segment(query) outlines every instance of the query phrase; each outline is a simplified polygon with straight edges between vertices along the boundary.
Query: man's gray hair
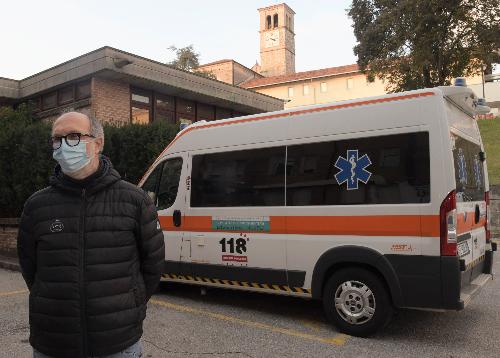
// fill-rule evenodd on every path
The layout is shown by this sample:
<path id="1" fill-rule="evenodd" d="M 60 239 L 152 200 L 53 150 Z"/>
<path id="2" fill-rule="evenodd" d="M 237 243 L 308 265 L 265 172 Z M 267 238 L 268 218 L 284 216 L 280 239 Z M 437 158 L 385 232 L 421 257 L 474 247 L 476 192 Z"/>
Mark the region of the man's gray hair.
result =
<path id="1" fill-rule="evenodd" d="M 95 116 L 91 115 L 88 116 L 90 123 L 90 134 L 96 137 L 100 137 L 104 138 L 104 132 L 103 127 L 101 123 Z"/>

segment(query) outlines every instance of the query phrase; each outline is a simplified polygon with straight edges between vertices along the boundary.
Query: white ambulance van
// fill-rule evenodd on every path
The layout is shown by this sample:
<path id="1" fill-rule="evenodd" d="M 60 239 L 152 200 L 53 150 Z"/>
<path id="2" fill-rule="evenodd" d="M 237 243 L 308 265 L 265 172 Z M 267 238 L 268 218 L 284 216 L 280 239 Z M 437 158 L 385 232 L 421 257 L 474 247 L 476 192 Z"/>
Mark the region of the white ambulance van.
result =
<path id="1" fill-rule="evenodd" d="M 490 241 L 488 226 L 488 182 L 484 149 L 475 119 L 477 98 L 467 87 L 441 87 L 216 121 L 195 123 L 182 130 L 156 160 L 139 184 L 155 201 L 165 240 L 164 280 L 184 283 L 304 297 L 322 300 L 327 318 L 341 331 L 356 336 L 369 336 L 389 321 L 395 308 L 413 308 L 437 310 L 461 310 L 492 276 L 492 258 L 497 246 Z"/>

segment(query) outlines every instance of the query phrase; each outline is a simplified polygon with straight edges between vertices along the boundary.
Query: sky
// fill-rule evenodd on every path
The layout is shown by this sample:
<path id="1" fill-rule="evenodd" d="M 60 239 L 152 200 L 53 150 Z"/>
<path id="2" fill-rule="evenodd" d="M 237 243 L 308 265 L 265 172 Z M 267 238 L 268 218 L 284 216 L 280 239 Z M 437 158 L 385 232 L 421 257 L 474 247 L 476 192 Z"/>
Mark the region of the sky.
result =
<path id="1" fill-rule="evenodd" d="M 260 63 L 259 44 L 259 15 L 256 9 L 284 2 L 271 0 L 213 0 L 209 1 L 195 0 L 140 0 L 107 0 L 63 1 L 55 0 L 33 1 L 18 0 L 10 1 L 4 0 L 1 5 L 0 22 L 1 43 L 0 50 L 0 77 L 22 79 L 66 61 L 106 45 L 161 62 L 170 62 L 175 55 L 168 48 L 172 45 L 183 47 L 192 44 L 200 56 L 200 64 L 225 59 L 233 59 L 251 68 L 257 59 Z M 295 12 L 296 72 L 356 63 L 356 59 L 352 50 L 356 42 L 346 10 L 350 6 L 351 0 L 287 0 L 286 2 Z"/>

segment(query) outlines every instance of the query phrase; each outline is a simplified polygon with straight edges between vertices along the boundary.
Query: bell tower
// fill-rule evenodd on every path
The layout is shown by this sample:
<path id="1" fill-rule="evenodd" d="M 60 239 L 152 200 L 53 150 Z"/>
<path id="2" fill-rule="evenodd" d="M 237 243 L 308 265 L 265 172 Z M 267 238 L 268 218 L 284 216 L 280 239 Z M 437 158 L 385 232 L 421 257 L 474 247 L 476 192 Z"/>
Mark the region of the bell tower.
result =
<path id="1" fill-rule="evenodd" d="M 295 72 L 295 62 L 294 19 L 295 12 L 285 3 L 280 4 L 258 9 L 260 16 L 260 45 L 261 65 L 260 74 L 267 77 L 289 74 Z"/>

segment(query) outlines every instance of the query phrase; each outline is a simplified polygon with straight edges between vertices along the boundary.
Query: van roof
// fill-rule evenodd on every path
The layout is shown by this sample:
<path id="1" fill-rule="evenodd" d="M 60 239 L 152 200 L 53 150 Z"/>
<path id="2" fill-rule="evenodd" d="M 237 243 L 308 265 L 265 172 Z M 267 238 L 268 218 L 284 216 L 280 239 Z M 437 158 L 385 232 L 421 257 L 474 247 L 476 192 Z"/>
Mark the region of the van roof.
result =
<path id="1" fill-rule="evenodd" d="M 195 129 L 201 127 L 215 127 L 234 122 L 241 122 L 250 119 L 260 120 L 273 118 L 290 115 L 298 115 L 311 112 L 336 109 L 338 108 L 349 107 L 385 102 L 390 102 L 395 99 L 407 99 L 425 96 L 430 92 L 435 95 L 440 95 L 451 100 L 469 114 L 475 115 L 473 102 L 477 97 L 470 88 L 461 86 L 438 86 L 440 87 L 422 89 L 368 97 L 318 104 L 295 107 L 278 111 L 264 113 L 223 119 L 209 122 L 203 121 L 196 122 L 190 125 L 178 133 L 179 136 L 186 128 Z M 472 100 L 471 102 L 464 103 L 465 96 Z"/>
<path id="2" fill-rule="evenodd" d="M 367 105 L 404 100 L 408 100 L 436 95 L 441 96 L 445 96 L 446 87 L 441 88 L 425 89 L 369 97 L 319 104 L 298 107 L 272 112 L 268 112 L 260 114 L 244 116 L 234 118 L 230 118 L 207 122 L 208 121 L 201 121 L 193 123 L 179 132 L 174 139 L 165 149 L 159 157 L 160 157 L 181 137 L 192 131 L 199 129 L 222 127 L 223 126 L 248 122 L 260 122 L 269 119 L 299 115 L 345 108 L 353 108 Z M 464 94 L 463 87 L 457 87 L 457 90 L 461 89 Z M 457 93 L 461 91 L 456 91 L 452 93 Z M 465 88 L 469 92 L 473 92 Z"/>
<path id="3" fill-rule="evenodd" d="M 460 86 L 444 86 L 440 87 L 436 87 L 442 92 L 444 98 L 451 102 L 462 110 L 470 116 L 472 117 L 476 114 L 475 110 L 477 97 L 471 89 L 466 87 Z"/>
<path id="4" fill-rule="evenodd" d="M 476 98 L 471 89 L 464 87 L 456 87 L 438 87 L 430 89 L 423 89 L 371 97 L 354 99 L 342 101 L 292 108 L 279 111 L 219 120 L 208 122 L 203 121 L 194 123 L 183 129 L 162 152 L 154 162 L 152 168 L 165 154 L 169 149 L 173 149 L 174 153 L 178 151 L 173 146 L 181 137 L 185 138 L 188 133 L 199 129 L 223 127 L 233 124 L 239 124 L 251 122 L 265 124 L 267 119 L 274 119 L 305 114 L 341 109 L 356 108 L 374 104 L 387 103 L 404 100 L 410 100 L 419 98 L 436 96 L 449 99 L 458 106 L 468 113 L 473 115 L 473 99 Z M 469 99 L 469 101 L 464 102 L 464 99 Z"/>

